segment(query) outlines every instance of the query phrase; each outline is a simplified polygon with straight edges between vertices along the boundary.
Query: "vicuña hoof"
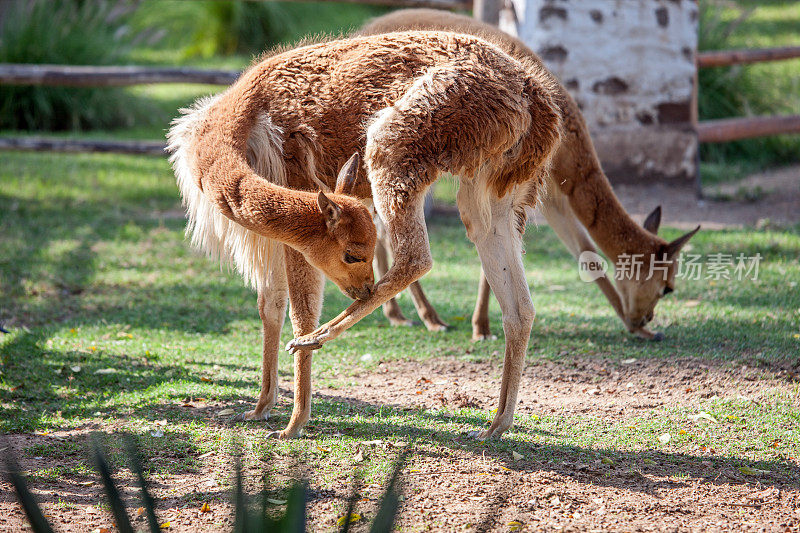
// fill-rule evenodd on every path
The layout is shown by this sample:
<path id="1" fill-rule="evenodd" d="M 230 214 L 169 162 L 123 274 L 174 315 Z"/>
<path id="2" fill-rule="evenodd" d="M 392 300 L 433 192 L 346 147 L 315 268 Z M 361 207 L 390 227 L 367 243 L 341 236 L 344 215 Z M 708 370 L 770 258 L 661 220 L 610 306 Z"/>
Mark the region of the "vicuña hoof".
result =
<path id="1" fill-rule="evenodd" d="M 231 421 L 265 421 L 269 419 L 270 415 L 270 411 L 269 409 L 259 412 L 253 410 L 238 414 L 233 417 Z"/>
<path id="2" fill-rule="evenodd" d="M 441 321 L 431 322 L 425 321 L 425 325 L 429 332 L 442 332 L 446 331 L 451 328 L 449 325 Z"/>
<path id="3" fill-rule="evenodd" d="M 267 438 L 272 439 L 283 440 L 287 440 L 291 439 L 298 438 L 302 435 L 302 430 L 294 431 L 289 431 L 285 429 L 281 431 L 273 431 L 267 434 Z"/>
<path id="4" fill-rule="evenodd" d="M 412 327 L 418 324 L 414 321 L 406 318 L 388 318 L 391 326 L 396 327 Z"/>
<path id="5" fill-rule="evenodd" d="M 292 340 L 286 345 L 285 350 L 291 353 L 294 353 L 301 350 L 315 350 L 321 348 L 324 342 L 323 340 L 319 340 L 313 335 L 303 336 Z"/>
<path id="6" fill-rule="evenodd" d="M 480 440 L 485 440 L 489 437 L 487 437 L 487 432 L 486 430 L 480 431 L 482 430 L 477 430 L 475 431 L 471 431 L 467 433 L 468 436 L 475 439 Z"/>
<path id="7" fill-rule="evenodd" d="M 642 327 L 634 330 L 634 334 L 643 339 L 651 341 L 660 341 L 664 340 L 665 336 L 662 332 L 653 332 L 646 328 Z"/>

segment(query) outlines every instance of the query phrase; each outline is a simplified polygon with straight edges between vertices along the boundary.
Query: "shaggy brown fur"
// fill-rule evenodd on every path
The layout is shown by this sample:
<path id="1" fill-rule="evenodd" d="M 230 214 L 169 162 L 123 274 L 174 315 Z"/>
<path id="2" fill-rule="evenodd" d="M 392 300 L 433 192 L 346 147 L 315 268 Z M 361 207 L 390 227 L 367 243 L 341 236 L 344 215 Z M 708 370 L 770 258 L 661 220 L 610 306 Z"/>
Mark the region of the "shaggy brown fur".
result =
<path id="1" fill-rule="evenodd" d="M 647 261 L 641 270 L 647 275 L 651 258 L 659 260 L 666 256 L 670 262 L 667 276 L 655 276 L 649 280 L 622 280 L 617 283 L 618 292 L 607 277 L 599 277 L 596 282 L 629 330 L 647 338 L 661 338 L 643 326 L 652 318 L 655 305 L 666 290 L 671 291 L 674 285 L 675 260 L 681 244 L 686 242 L 686 236 L 670 244 L 655 235 L 660 217 L 659 208 L 649 218 L 651 231 L 647 231 L 633 221 L 620 204 L 603 172 L 579 108 L 564 87 L 558 84 L 556 88 L 557 101 L 562 113 L 564 124 L 563 140 L 554 157 L 551 173 L 551 194 L 543 199 L 542 211 L 559 236 L 577 257 L 583 251 L 595 251 L 590 239 L 585 234 L 585 230 L 614 264 L 622 254 L 640 254 Z M 412 30 L 444 30 L 479 36 L 493 43 L 517 59 L 545 68 L 539 57 L 522 42 L 492 26 L 469 17 L 431 9 L 410 9 L 397 11 L 370 21 L 357 33 L 363 35 Z M 489 287 L 483 278 L 473 319 L 474 339 L 489 337 L 488 308 Z M 444 326 L 418 286 L 411 293 L 429 330 L 439 330 Z M 384 311 L 394 324 L 407 323 L 396 303 Z M 381 245 L 377 254 L 386 253 Z M 386 262 L 378 256 L 379 263 Z"/>
<path id="2" fill-rule="evenodd" d="M 311 351 L 332 339 L 426 273 L 432 263 L 420 203 L 430 184 L 444 171 L 462 176 L 461 211 L 469 235 L 476 242 L 498 299 L 502 299 L 507 336 L 507 357 L 497 418 L 485 435 L 498 435 L 511 425 L 519 378 L 534 315 L 521 264 L 520 216 L 541 188 L 550 157 L 560 138 L 560 113 L 552 95 L 554 81 L 535 63 L 516 60 L 480 38 L 441 32 L 409 32 L 320 43 L 276 54 L 249 69 L 233 86 L 213 101 L 202 103 L 177 122 L 170 134 L 173 163 L 189 210 L 194 241 L 217 254 L 230 256 L 243 272 L 255 272 L 264 331 L 263 391 L 255 410 L 245 415 L 248 419 L 266 416 L 276 400 L 277 345 L 288 293 L 296 337 L 290 347 L 295 353 L 295 405 L 289 425 L 279 436 L 294 437 L 309 417 Z M 377 212 L 385 222 L 395 253 L 395 264 L 373 288 L 370 264 L 376 233 L 365 207 L 347 194 L 374 200 Z M 333 321 L 309 334 L 319 317 L 322 294 L 321 278 L 309 264 L 322 270 L 357 301 Z M 253 235 L 285 244 L 266 270 L 251 266 L 267 255 L 260 240 L 250 247 L 237 245 Z M 358 163 L 345 164 L 334 186 L 336 172 L 353 153 L 363 153 L 370 183 L 353 179 Z M 336 187 L 336 195 L 311 192 Z"/>

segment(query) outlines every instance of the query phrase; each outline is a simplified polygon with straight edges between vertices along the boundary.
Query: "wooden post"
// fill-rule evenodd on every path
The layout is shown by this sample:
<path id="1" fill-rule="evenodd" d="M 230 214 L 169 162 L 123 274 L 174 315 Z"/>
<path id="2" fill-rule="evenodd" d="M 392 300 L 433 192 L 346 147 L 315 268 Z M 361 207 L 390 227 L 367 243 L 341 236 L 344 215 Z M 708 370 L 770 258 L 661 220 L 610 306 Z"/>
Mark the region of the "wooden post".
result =
<path id="1" fill-rule="evenodd" d="M 703 195 L 702 186 L 700 153 L 700 143 L 698 131 L 699 115 L 699 85 L 698 62 L 698 54 L 695 48 L 695 68 L 693 74 L 693 83 L 690 107 L 690 119 L 695 135 L 696 150 L 695 155 L 695 183 L 696 195 L 698 199 L 702 199 Z"/>
<path id="2" fill-rule="evenodd" d="M 479 20 L 496 26 L 499 24 L 499 17 L 502 0 L 474 0 L 473 5 L 473 17 Z"/>

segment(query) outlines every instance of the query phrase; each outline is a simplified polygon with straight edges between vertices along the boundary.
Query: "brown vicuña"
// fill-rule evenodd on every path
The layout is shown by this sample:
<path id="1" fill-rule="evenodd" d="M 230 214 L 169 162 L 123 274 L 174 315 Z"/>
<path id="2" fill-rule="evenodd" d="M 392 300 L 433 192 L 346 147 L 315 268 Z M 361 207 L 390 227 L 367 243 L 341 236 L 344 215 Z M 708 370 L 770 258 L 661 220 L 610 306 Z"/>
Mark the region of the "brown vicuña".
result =
<path id="1" fill-rule="evenodd" d="M 538 65 L 513 58 L 480 38 L 443 32 L 405 32 L 321 43 L 284 52 L 259 62 L 219 97 L 200 103 L 174 124 L 169 136 L 173 163 L 189 215 L 193 241 L 209 252 L 232 260 L 257 289 L 264 334 L 262 389 L 256 408 L 243 416 L 249 419 L 266 417 L 277 400 L 277 348 L 288 296 L 295 339 L 286 347 L 295 353 L 295 401 L 290 422 L 278 437 L 295 437 L 309 417 L 311 351 L 338 335 L 421 277 L 433 265 L 421 205 L 430 185 L 445 171 L 461 177 L 458 205 L 469 236 L 477 245 L 487 277 L 501 305 L 506 336 L 506 355 L 497 416 L 483 436 L 500 435 L 511 423 L 534 313 L 521 259 L 526 206 L 534 202 L 544 182 L 549 160 L 560 139 L 560 112 L 553 96 L 554 80 Z M 376 234 L 367 209 L 347 193 L 366 200 L 370 195 L 394 249 L 394 264 L 373 287 L 371 263 Z M 323 285 L 319 269 L 332 278 L 344 292 L 358 299 L 333 321 L 312 332 L 320 316 Z M 352 153 L 362 153 L 369 181 L 355 180 L 357 157 L 346 163 L 334 188 L 333 176 Z M 337 195 L 311 192 L 335 188 Z"/>
<path id="2" fill-rule="evenodd" d="M 626 257 L 641 260 L 641 275 L 636 277 L 625 274 L 616 277 L 616 287 L 603 272 L 594 280 L 629 331 L 647 339 L 661 340 L 663 334 L 651 332 L 646 326 L 653 318 L 655 307 L 661 297 L 674 290 L 675 264 L 680 250 L 697 229 L 669 243 L 656 236 L 662 213 L 659 206 L 647 217 L 643 228 L 634 222 L 618 201 L 601 167 L 586 126 L 577 104 L 562 85 L 558 84 L 556 90 L 564 124 L 562 143 L 555 153 L 550 173 L 549 194 L 541 197 L 541 211 L 560 239 L 577 259 L 584 252 L 596 252 L 593 240 L 614 264 Z M 368 35 L 411 30 L 444 30 L 478 36 L 493 43 L 515 58 L 542 66 L 541 59 L 521 41 L 492 26 L 469 17 L 431 9 L 409 9 L 396 11 L 370 21 L 357 34 Z M 490 336 L 488 311 L 490 287 L 482 273 L 473 319 L 473 339 L 480 340 Z M 419 315 L 429 330 L 438 331 L 446 327 L 425 296 L 418 282 L 408 288 Z M 409 324 L 394 300 L 384 305 L 384 313 L 394 325 Z M 387 245 L 379 239 L 375 256 L 378 275 L 385 273 Z"/>

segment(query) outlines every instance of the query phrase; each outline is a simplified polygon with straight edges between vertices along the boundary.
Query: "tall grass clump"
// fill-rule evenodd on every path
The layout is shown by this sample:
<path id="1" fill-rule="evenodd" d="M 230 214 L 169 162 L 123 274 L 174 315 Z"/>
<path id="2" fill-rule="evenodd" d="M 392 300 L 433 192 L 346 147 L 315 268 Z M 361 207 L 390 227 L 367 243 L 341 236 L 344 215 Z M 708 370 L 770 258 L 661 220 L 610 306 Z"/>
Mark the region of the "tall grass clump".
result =
<path id="1" fill-rule="evenodd" d="M 699 83 L 698 102 L 700 120 L 766 115 L 775 115 L 797 113 L 800 108 L 800 95 L 791 89 L 793 83 L 791 79 L 778 79 L 766 76 L 756 65 L 737 65 L 729 67 L 705 68 L 700 70 L 698 76 Z M 703 144 L 700 149 L 704 182 L 709 183 L 735 178 L 776 165 L 797 162 L 800 151 L 800 136 L 785 135 L 714 144 Z M 743 4 L 705 0 L 700 5 L 699 51 L 740 48 L 736 36 L 747 26 L 757 7 L 742 7 Z M 799 72 L 794 82 L 800 80 Z"/>
<path id="2" fill-rule="evenodd" d="M 0 63 L 99 65 L 124 64 L 132 42 L 128 21 L 136 3 L 105 0 L 15 0 L 0 30 Z M 152 106 L 119 88 L 90 88 L 0 85 L 0 128 L 28 130 L 74 130 L 127 127 L 136 122 L 155 120 Z"/>

